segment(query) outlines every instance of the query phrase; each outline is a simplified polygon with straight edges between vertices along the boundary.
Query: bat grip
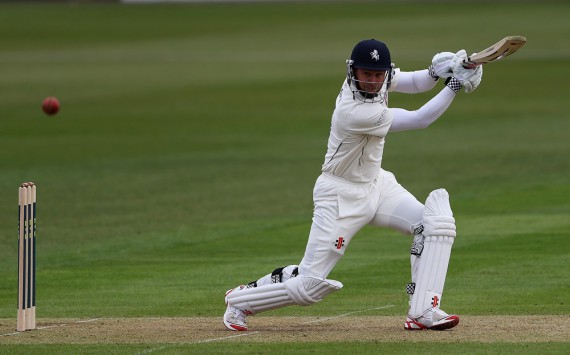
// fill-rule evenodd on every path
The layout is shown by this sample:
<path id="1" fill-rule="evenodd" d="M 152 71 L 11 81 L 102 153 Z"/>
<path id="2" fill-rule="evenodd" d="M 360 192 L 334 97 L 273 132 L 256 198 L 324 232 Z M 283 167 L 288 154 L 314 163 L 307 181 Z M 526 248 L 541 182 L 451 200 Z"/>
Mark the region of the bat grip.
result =
<path id="1" fill-rule="evenodd" d="M 470 61 L 470 58 L 467 58 L 467 60 L 465 60 L 462 62 L 462 66 L 467 69 L 473 69 L 480 65 L 482 65 Z"/>

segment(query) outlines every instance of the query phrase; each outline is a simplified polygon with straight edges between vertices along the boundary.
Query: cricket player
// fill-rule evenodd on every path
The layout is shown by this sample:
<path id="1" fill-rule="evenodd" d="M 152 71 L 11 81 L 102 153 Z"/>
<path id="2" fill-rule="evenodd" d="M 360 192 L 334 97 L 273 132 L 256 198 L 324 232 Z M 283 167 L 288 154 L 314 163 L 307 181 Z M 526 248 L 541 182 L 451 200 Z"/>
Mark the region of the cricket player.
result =
<path id="1" fill-rule="evenodd" d="M 347 71 L 333 112 L 329 139 L 321 175 L 317 178 L 313 193 L 314 213 L 305 253 L 299 264 L 281 267 L 255 281 L 229 290 L 225 296 L 227 308 L 222 321 L 229 330 L 240 331 L 247 330 L 246 316 L 290 305 L 306 306 L 318 302 L 331 293 L 343 287 L 341 282 L 326 278 L 344 254 L 356 233 L 366 225 L 390 228 L 411 236 L 411 282 L 405 286 L 410 297 L 408 314 L 404 324 L 405 330 L 442 330 L 451 328 L 459 324 L 459 317 L 445 312 L 440 308 L 451 248 L 456 236 L 456 227 L 446 190 L 438 189 L 431 192 L 423 205 L 397 181 L 393 173 L 381 169 L 381 164 L 386 135 L 391 132 L 426 128 L 443 114 L 462 88 L 468 93 L 474 91 L 481 82 L 483 69 L 481 65 L 473 69 L 466 69 L 460 64 L 468 57 L 463 49 L 456 53 L 444 52 L 435 55 L 428 69 L 408 72 L 395 68 L 386 44 L 370 38 L 356 44 L 347 63 Z M 440 77 L 446 84 L 432 99 L 415 111 L 388 107 L 388 92 L 419 93 L 433 89 Z"/>

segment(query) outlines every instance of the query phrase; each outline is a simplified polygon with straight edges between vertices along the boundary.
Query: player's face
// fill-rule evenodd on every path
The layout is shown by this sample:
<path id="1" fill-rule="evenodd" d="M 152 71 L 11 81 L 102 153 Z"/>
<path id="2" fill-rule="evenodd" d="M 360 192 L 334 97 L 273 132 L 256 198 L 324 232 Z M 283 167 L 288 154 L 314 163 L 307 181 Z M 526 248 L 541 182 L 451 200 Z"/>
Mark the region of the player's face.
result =
<path id="1" fill-rule="evenodd" d="M 354 73 L 357 85 L 359 86 L 359 89 L 368 93 L 375 94 L 379 92 L 383 85 L 386 78 L 386 71 L 377 71 L 359 68 L 355 68 Z"/>

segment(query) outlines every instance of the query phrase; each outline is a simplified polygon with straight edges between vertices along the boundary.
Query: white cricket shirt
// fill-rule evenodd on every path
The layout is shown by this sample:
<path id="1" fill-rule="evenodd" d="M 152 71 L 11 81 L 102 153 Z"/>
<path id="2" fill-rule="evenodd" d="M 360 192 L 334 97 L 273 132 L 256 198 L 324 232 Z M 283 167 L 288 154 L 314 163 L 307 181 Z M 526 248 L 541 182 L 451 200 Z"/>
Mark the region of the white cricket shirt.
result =
<path id="1" fill-rule="evenodd" d="M 385 137 L 392 122 L 392 115 L 390 110 L 380 102 L 372 103 L 355 100 L 348 84 L 345 80 L 337 99 L 336 106 L 332 116 L 331 128 L 325 160 L 322 167 L 322 171 L 353 182 L 371 182 L 378 176 L 381 166 Z"/>
<path id="2" fill-rule="evenodd" d="M 384 103 L 363 102 L 354 98 L 346 79 L 342 86 L 332 117 L 330 134 L 324 163 L 322 167 L 322 171 L 352 182 L 360 183 L 373 181 L 378 175 L 380 171 L 385 139 L 388 131 L 401 131 L 426 128 L 439 118 L 448 108 L 457 94 L 451 89 L 446 86 L 434 97 L 417 110 L 411 111 L 400 108 L 387 108 Z M 389 91 L 408 93 L 424 92 L 432 89 L 436 83 L 427 70 L 408 72 L 402 72 L 397 68 Z"/>

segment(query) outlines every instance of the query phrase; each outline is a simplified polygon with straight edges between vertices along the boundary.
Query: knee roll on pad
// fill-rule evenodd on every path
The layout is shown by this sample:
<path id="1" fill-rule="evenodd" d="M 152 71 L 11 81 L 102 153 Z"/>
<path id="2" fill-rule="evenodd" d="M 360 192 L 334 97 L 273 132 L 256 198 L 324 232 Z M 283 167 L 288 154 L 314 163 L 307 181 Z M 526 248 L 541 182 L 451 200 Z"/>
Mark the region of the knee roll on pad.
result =
<path id="1" fill-rule="evenodd" d="M 431 192 L 426 200 L 423 218 L 423 223 L 424 229 L 422 234 L 425 236 L 441 236 L 456 237 L 456 227 L 455 222 L 449 201 L 449 195 L 445 189 L 439 189 Z"/>
<path id="2" fill-rule="evenodd" d="M 339 281 L 324 279 L 316 277 L 299 276 L 301 277 L 294 278 L 284 283 L 288 293 L 295 305 L 307 306 L 318 302 L 332 292 L 338 290 L 344 286 Z"/>

